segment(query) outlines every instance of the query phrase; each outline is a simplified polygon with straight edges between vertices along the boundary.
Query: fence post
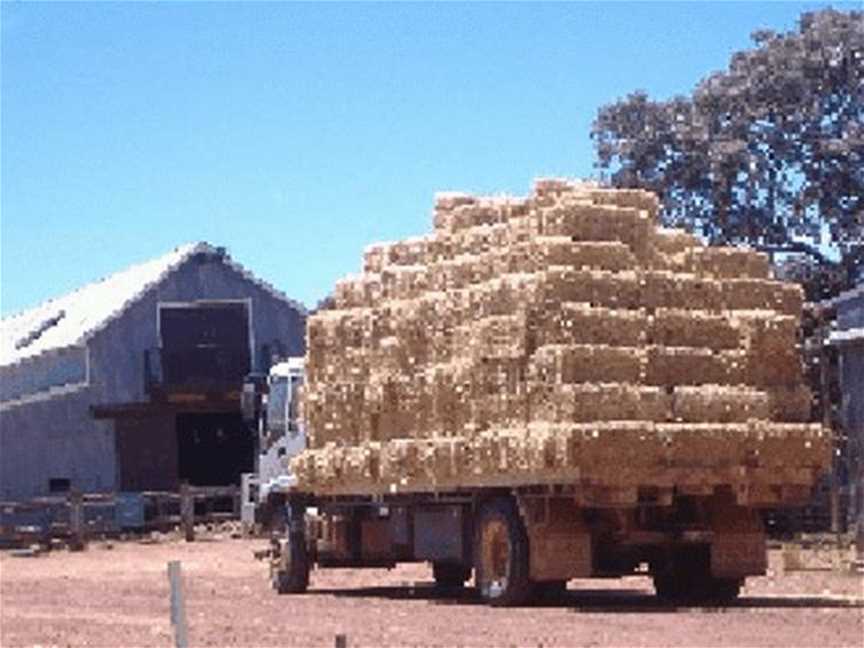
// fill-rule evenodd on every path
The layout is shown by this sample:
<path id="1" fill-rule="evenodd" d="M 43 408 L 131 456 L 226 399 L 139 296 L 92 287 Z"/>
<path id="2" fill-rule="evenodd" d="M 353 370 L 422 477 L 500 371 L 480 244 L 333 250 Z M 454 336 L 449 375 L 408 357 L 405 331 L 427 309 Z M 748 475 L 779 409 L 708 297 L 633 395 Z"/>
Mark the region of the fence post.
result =
<path id="1" fill-rule="evenodd" d="M 239 520 L 241 518 L 242 510 L 242 496 L 241 494 L 242 488 L 239 489 L 235 486 L 232 487 L 233 492 L 232 494 L 233 514 L 235 518 Z"/>
<path id="2" fill-rule="evenodd" d="M 74 488 L 68 495 L 69 513 L 69 529 L 70 537 L 68 546 L 71 551 L 80 551 L 84 549 L 85 543 L 85 524 L 82 492 Z"/>
<path id="3" fill-rule="evenodd" d="M 176 648 L 188 648 L 188 632 L 185 608 L 185 603 L 182 584 L 181 571 L 181 565 L 180 561 L 170 561 L 168 564 L 168 576 L 170 587 L 170 617 L 172 626 L 174 630 Z"/>
<path id="4" fill-rule="evenodd" d="M 194 498 L 192 494 L 190 486 L 187 482 L 182 482 L 180 490 L 180 502 L 181 524 L 186 541 L 190 542 L 194 541 Z"/>

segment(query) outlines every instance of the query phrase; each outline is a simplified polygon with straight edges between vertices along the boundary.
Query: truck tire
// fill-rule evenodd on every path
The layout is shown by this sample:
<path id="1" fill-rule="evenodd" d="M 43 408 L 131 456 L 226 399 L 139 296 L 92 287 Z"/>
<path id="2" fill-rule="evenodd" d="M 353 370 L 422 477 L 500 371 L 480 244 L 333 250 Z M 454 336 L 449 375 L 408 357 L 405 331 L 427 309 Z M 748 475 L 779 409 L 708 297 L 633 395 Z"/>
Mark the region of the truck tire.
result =
<path id="1" fill-rule="evenodd" d="M 287 535 L 272 540 L 274 553 L 274 557 L 271 561 L 271 583 L 273 587 L 279 594 L 304 593 L 308 588 L 311 563 L 306 541 L 305 522 L 305 515 L 302 509 L 291 514 L 283 516 L 291 520 L 287 527 Z"/>
<path id="2" fill-rule="evenodd" d="M 739 595 L 744 579 L 724 579 L 711 576 L 709 552 L 700 547 L 678 549 L 661 570 L 655 573 L 653 578 L 656 594 L 663 602 L 676 605 L 702 605 L 707 604 L 724 605 L 733 602 Z"/>
<path id="3" fill-rule="evenodd" d="M 567 590 L 567 581 L 563 580 L 557 580 L 555 581 L 544 581 L 535 583 L 534 587 L 535 597 L 539 601 L 547 603 L 553 603 L 561 601 L 565 595 Z"/>
<path id="4" fill-rule="evenodd" d="M 507 606 L 523 604 L 530 599 L 534 591 L 529 576 L 529 551 L 527 534 L 513 501 L 507 498 L 498 498 L 485 503 L 481 508 L 475 524 L 474 549 L 475 583 L 483 600 L 494 606 Z"/>
<path id="5" fill-rule="evenodd" d="M 462 588 L 464 584 L 471 576 L 471 569 L 459 563 L 441 562 L 433 562 L 433 575 L 436 587 L 443 589 L 451 589 Z"/>

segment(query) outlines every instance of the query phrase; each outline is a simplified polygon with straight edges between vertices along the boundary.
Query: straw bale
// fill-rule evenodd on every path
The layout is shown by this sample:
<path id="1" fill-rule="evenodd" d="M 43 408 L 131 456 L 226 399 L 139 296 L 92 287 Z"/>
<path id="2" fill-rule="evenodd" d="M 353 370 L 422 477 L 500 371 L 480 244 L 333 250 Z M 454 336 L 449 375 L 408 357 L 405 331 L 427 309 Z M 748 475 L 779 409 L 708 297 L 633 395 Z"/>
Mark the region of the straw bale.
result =
<path id="1" fill-rule="evenodd" d="M 649 324 L 648 338 L 656 344 L 668 346 L 681 346 L 702 347 L 716 350 L 735 349 L 741 345 L 741 333 L 727 316 L 704 310 L 684 309 L 658 308 L 650 319 Z"/>
<path id="2" fill-rule="evenodd" d="M 652 223 L 646 212 L 631 208 L 608 205 L 595 205 L 580 199 L 570 199 L 540 211 L 540 234 L 547 236 L 559 236 L 568 237 L 575 241 L 616 241 L 626 244 L 637 257 L 644 258 L 648 250 Z"/>
<path id="3" fill-rule="evenodd" d="M 738 279 L 728 279 L 723 282 L 723 296 L 724 308 L 728 310 L 775 310 L 782 314 L 794 316 L 800 320 L 803 304 L 803 290 L 798 284 L 786 283 L 761 279 L 740 278 Z"/>
<path id="4" fill-rule="evenodd" d="M 423 374 L 409 375 L 392 373 L 373 375 L 367 384 L 364 392 L 365 412 L 369 419 L 366 440 L 383 440 L 424 435 L 432 410 L 432 401 L 427 397 Z"/>
<path id="5" fill-rule="evenodd" d="M 770 414 L 770 406 L 767 393 L 749 388 L 714 385 L 704 385 L 700 386 L 676 386 L 672 395 L 672 413 L 674 421 L 685 422 L 714 422 L 718 423 L 745 422 L 750 419 L 767 419 Z"/>
<path id="6" fill-rule="evenodd" d="M 384 299 L 404 300 L 417 298 L 430 289 L 430 283 L 429 272 L 426 266 L 419 265 L 409 266 L 391 266 L 386 267 L 380 274 L 382 290 Z"/>
<path id="7" fill-rule="evenodd" d="M 363 439 L 364 413 L 364 396 L 365 382 L 335 382 L 326 384 L 326 389 L 315 389 L 311 385 L 305 395 L 304 409 L 309 431 L 309 447 L 321 447 L 328 442 L 336 442 L 350 444 L 356 443 Z"/>
<path id="8" fill-rule="evenodd" d="M 651 244 L 655 250 L 663 254 L 672 255 L 683 253 L 687 250 L 701 245 L 700 239 L 696 236 L 679 229 L 674 229 L 659 227 L 655 227 L 651 236 Z"/>
<path id="9" fill-rule="evenodd" d="M 771 275 L 769 258 L 766 254 L 743 248 L 721 247 L 695 247 L 687 250 L 683 256 L 687 272 L 691 272 L 701 276 L 729 279 L 740 278 L 769 279 Z"/>
<path id="10" fill-rule="evenodd" d="M 369 307 L 379 302 L 384 296 L 380 274 L 367 273 L 359 276 L 351 276 L 338 280 L 334 288 L 333 297 L 335 309 L 347 309 Z"/>
<path id="11" fill-rule="evenodd" d="M 660 388 L 618 383 L 547 384 L 542 382 L 529 381 L 529 404 L 532 421 L 563 422 L 582 422 L 612 420 L 629 420 L 666 421 L 670 415 L 668 395 Z"/>
<path id="12" fill-rule="evenodd" d="M 424 372 L 429 411 L 428 429 L 436 429 L 445 437 L 463 433 L 466 425 L 470 423 L 470 407 L 472 392 L 471 371 L 474 363 L 459 358 L 450 362 L 427 366 Z"/>
<path id="13" fill-rule="evenodd" d="M 746 337 L 746 381 L 750 384 L 762 386 L 785 385 L 797 384 L 802 374 L 802 367 L 797 345 L 798 331 L 798 318 L 788 315 L 778 315 L 770 311 L 744 313 L 737 318 Z"/>
<path id="14" fill-rule="evenodd" d="M 722 355 L 716 354 L 707 348 L 658 346 L 652 345 L 646 349 L 647 362 L 645 368 L 645 384 L 661 386 L 715 384 L 724 384 L 730 381 L 726 360 Z"/>
<path id="15" fill-rule="evenodd" d="M 461 348 L 461 352 L 476 360 L 500 358 L 523 358 L 533 353 L 533 341 L 529 336 L 528 318 L 523 310 L 512 315 L 501 315 L 486 317 L 460 327 L 455 343 Z"/>
<path id="16" fill-rule="evenodd" d="M 529 419 L 529 399 L 525 391 L 516 393 L 509 393 L 505 392 L 475 397 L 471 401 L 472 422 L 477 430 L 486 430 L 492 428 L 520 425 L 525 425 Z"/>
<path id="17" fill-rule="evenodd" d="M 811 390 L 802 384 L 788 386 L 772 387 L 767 390 L 769 398 L 771 411 L 771 421 L 794 423 L 811 421 L 813 417 L 813 400 Z"/>
<path id="18" fill-rule="evenodd" d="M 475 205 L 479 198 L 469 194 L 458 192 L 438 192 L 435 196 L 433 223 L 434 229 L 448 232 L 453 229 L 454 213 L 460 207 Z"/>
<path id="19" fill-rule="evenodd" d="M 489 252 L 498 251 L 510 245 L 512 241 L 512 234 L 510 226 L 506 223 L 498 223 L 491 225 L 480 225 L 455 232 L 448 237 L 450 246 L 451 256 L 466 255 L 478 255 Z"/>
<path id="20" fill-rule="evenodd" d="M 641 305 L 649 309 L 669 308 L 717 311 L 723 307 L 723 295 L 721 282 L 710 279 L 701 278 L 691 274 L 675 273 L 667 271 L 648 270 L 641 273 Z"/>
<path id="21" fill-rule="evenodd" d="M 536 328 L 536 338 L 538 346 L 550 344 L 602 344 L 632 347 L 644 344 L 649 319 L 644 311 L 599 307 L 586 303 L 562 302 L 554 309 L 539 312 L 534 319 Z"/>
<path id="22" fill-rule="evenodd" d="M 656 222 L 660 207 L 660 201 L 655 193 L 639 189 L 607 189 L 595 188 L 588 192 L 592 200 L 599 205 L 613 205 L 621 207 L 630 207 L 641 211 L 645 211 L 652 222 Z"/>
<path id="23" fill-rule="evenodd" d="M 546 236 L 510 246 L 500 251 L 494 262 L 498 273 L 525 272 L 539 272 L 551 266 L 564 266 L 575 269 L 592 269 L 616 271 L 633 269 L 638 262 L 626 244 L 616 241 L 597 241 L 575 242 L 570 238 Z"/>
<path id="24" fill-rule="evenodd" d="M 537 349 L 530 361 L 529 372 L 531 379 L 548 384 L 557 383 L 577 383 L 610 382 L 635 383 L 640 381 L 644 356 L 643 351 L 637 347 L 616 347 L 605 345 L 547 345 Z"/>
<path id="25" fill-rule="evenodd" d="M 536 178 L 533 183 L 532 192 L 536 197 L 553 196 L 557 197 L 564 193 L 572 192 L 581 188 L 591 188 L 591 185 L 587 183 L 580 183 L 581 186 L 577 187 L 572 181 L 566 178 Z"/>
<path id="26" fill-rule="evenodd" d="M 747 354 L 746 350 L 737 349 L 722 351 L 718 354 L 725 366 L 725 374 L 726 378 L 725 383 L 729 385 L 744 385 L 748 383 L 748 377 L 747 366 L 748 368 Z"/>
<path id="27" fill-rule="evenodd" d="M 546 271 L 536 274 L 542 294 L 542 303 L 547 311 L 553 311 L 561 302 L 579 302 L 601 307 L 631 309 L 640 307 L 640 282 L 636 273 L 631 271 L 613 272 L 598 270 L 576 270 L 565 267 L 550 267 Z"/>
<path id="28" fill-rule="evenodd" d="M 378 273 L 388 264 L 389 253 L 388 249 L 391 243 L 382 242 L 370 244 L 363 250 L 362 257 L 362 271 L 365 273 Z"/>

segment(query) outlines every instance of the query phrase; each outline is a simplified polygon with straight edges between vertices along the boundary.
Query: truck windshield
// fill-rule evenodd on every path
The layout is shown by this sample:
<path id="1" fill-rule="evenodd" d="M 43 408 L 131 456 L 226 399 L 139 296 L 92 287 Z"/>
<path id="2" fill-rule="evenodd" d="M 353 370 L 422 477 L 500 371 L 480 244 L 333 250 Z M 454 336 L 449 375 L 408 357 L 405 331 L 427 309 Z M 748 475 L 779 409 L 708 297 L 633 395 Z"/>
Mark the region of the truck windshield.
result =
<path id="1" fill-rule="evenodd" d="M 267 427 L 270 435 L 277 437 L 284 433 L 285 427 L 286 402 L 288 389 L 288 381 L 286 377 L 279 377 L 274 379 L 270 386 L 267 409 Z"/>

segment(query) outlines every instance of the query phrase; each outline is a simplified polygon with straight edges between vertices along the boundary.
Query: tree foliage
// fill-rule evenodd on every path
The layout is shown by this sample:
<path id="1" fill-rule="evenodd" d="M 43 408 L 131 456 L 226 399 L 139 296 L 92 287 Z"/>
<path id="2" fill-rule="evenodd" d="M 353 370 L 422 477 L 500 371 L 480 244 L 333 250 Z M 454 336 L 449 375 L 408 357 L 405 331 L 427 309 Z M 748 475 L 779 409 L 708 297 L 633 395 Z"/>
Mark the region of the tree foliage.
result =
<path id="1" fill-rule="evenodd" d="M 697 232 L 713 244 L 749 244 L 759 247 L 807 250 L 823 265 L 831 265 L 840 285 L 818 288 L 832 292 L 849 284 L 864 266 L 864 13 L 827 10 L 802 14 L 796 31 L 780 34 L 765 30 L 753 33 L 754 48 L 733 54 L 727 70 L 706 77 L 688 97 L 677 97 L 667 101 L 653 101 L 642 91 L 600 109 L 592 131 L 599 167 L 615 186 L 648 188 L 659 193 L 664 205 L 663 222 Z"/>

